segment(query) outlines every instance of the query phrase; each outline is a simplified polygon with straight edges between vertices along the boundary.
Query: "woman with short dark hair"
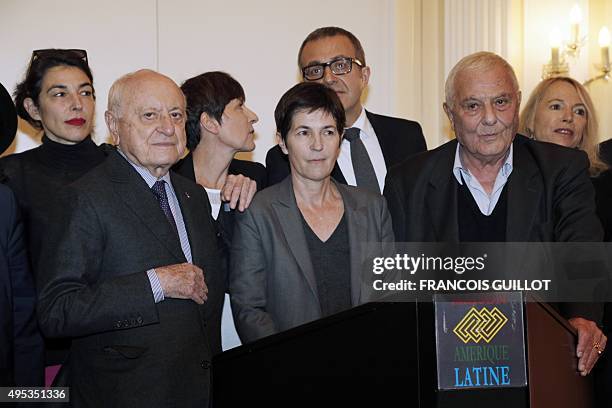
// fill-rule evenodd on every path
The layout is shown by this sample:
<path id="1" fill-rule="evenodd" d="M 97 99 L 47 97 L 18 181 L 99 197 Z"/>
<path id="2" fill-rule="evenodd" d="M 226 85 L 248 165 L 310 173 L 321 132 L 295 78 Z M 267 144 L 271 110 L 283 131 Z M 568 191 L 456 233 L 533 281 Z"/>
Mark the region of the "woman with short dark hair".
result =
<path id="1" fill-rule="evenodd" d="M 240 152 L 251 152 L 255 147 L 253 126 L 258 120 L 257 115 L 247 107 L 245 93 L 239 82 L 225 72 L 215 71 L 201 74 L 187 80 L 180 86 L 186 98 L 186 128 L 188 155 L 176 164 L 173 168 L 176 172 L 194 181 L 205 188 L 211 205 L 212 216 L 217 230 L 217 240 L 225 276 L 223 280 L 227 284 L 227 273 L 229 254 L 236 210 L 244 210 L 255 191 L 266 187 L 267 180 L 265 167 L 259 163 L 238 159 L 233 156 Z M 239 344 L 233 329 L 233 324 L 226 318 L 230 315 L 229 308 L 223 308 L 223 327 L 217 331 L 223 334 L 223 344 L 219 339 L 211 338 L 211 347 L 214 353 L 220 353 L 222 347 L 229 348 Z M 241 185 L 244 192 L 238 202 L 232 203 L 224 193 L 229 193 L 225 187 L 231 177 L 244 179 Z M 221 324 L 218 320 L 207 324 L 212 325 Z"/>
<path id="2" fill-rule="evenodd" d="M 330 176 L 339 153 L 345 125 L 345 114 L 341 103 L 334 91 L 318 83 L 300 83 L 285 93 L 276 107 L 275 118 L 281 148 L 288 157 L 292 173 L 285 180 L 258 193 L 249 208 L 237 217 L 230 257 L 230 297 L 237 330 L 243 342 L 248 342 L 339 312 L 368 301 L 370 297 L 368 286 L 364 284 L 364 266 L 371 265 L 372 256 L 380 256 L 381 247 L 361 245 L 365 243 L 393 242 L 393 235 L 390 216 L 383 196 L 362 189 L 337 183 Z"/>

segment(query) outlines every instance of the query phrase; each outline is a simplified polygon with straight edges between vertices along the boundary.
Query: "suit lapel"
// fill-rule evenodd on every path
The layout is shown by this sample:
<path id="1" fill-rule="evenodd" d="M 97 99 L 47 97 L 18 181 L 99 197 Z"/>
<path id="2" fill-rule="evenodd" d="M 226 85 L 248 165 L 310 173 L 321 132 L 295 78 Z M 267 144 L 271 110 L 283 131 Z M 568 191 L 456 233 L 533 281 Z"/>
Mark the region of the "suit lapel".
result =
<path id="1" fill-rule="evenodd" d="M 211 273 L 216 272 L 221 273 L 224 269 L 215 267 L 209 263 L 215 257 L 210 253 L 217 250 L 214 229 L 208 230 L 209 227 L 214 228 L 211 213 L 210 205 L 206 205 L 207 203 L 197 199 L 201 192 L 198 191 L 201 187 L 182 178 L 171 172 L 170 174 L 173 185 L 181 210 L 191 250 L 193 264 L 203 269 L 205 280 L 210 290 L 219 287 L 212 283 L 212 279 L 220 279 L 221 287 L 225 288 L 226 277 L 223 273 L 217 276 L 212 276 Z M 205 311 L 210 305 L 207 301 L 198 308 L 202 323 L 207 320 Z M 208 200 L 207 195 L 203 192 L 205 200 Z M 206 328 L 203 326 L 201 331 L 206 332 Z M 207 220 L 211 224 L 206 224 Z"/>
<path id="2" fill-rule="evenodd" d="M 204 260 L 199 257 L 204 252 L 195 249 L 203 248 L 207 249 L 209 247 L 204 245 L 205 239 L 204 240 L 205 227 L 202 223 L 202 218 L 198 218 L 199 212 L 205 213 L 206 207 L 198 208 L 198 202 L 195 196 L 196 192 L 188 188 L 182 180 L 171 172 L 171 178 L 173 185 L 181 210 L 181 212 L 192 251 L 193 264 L 204 267 Z"/>
<path id="3" fill-rule="evenodd" d="M 155 238 L 176 258 L 178 262 L 187 262 L 181 248 L 179 240 L 162 211 L 158 202 L 144 180 L 118 152 L 112 152 L 109 156 L 106 163 L 109 167 L 110 173 L 110 178 L 118 195 L 125 204 L 132 212 L 150 231 Z"/>
<path id="4" fill-rule="evenodd" d="M 362 268 L 367 259 L 368 252 L 362 247 L 368 242 L 367 230 L 368 226 L 367 213 L 367 208 L 359 205 L 351 194 L 342 186 L 336 184 L 342 196 L 348 229 L 348 233 L 350 253 L 350 270 L 351 292 L 351 300 L 353 307 L 361 303 L 361 288 L 363 280 L 362 272 Z"/>
<path id="5" fill-rule="evenodd" d="M 376 115 L 366 110 L 366 116 L 372 127 L 373 128 L 379 143 L 385 162 L 385 167 L 388 169 L 390 166 L 390 160 L 388 156 L 388 152 L 392 151 L 396 147 L 392 145 L 393 140 L 390 138 L 386 138 L 382 136 L 388 133 L 386 128 L 381 121 L 379 121 Z"/>
<path id="6" fill-rule="evenodd" d="M 541 192 L 543 189 L 541 181 L 538 177 L 539 171 L 534 161 L 531 160 L 530 153 L 523 140 L 518 135 L 513 148 L 513 170 L 508 180 L 507 193 L 508 201 L 507 214 L 506 241 L 511 242 L 516 242 L 529 241 L 532 229 L 533 228 Z"/>
<path id="7" fill-rule="evenodd" d="M 301 215 L 299 212 L 293 191 L 291 177 L 286 177 L 279 185 L 279 194 L 276 201 L 272 202 L 272 207 L 275 212 L 289 248 L 305 278 L 318 303 L 319 301 L 317 286 L 314 272 L 301 220 Z"/>
<path id="8" fill-rule="evenodd" d="M 445 146 L 446 151 L 440 157 L 433 168 L 431 177 L 429 182 L 425 205 L 431 221 L 434 234 L 434 241 L 443 242 L 459 242 L 457 206 L 457 186 L 454 176 L 452 172 L 457 142 L 449 143 Z M 428 236 L 427 231 L 422 231 L 423 236 Z"/>

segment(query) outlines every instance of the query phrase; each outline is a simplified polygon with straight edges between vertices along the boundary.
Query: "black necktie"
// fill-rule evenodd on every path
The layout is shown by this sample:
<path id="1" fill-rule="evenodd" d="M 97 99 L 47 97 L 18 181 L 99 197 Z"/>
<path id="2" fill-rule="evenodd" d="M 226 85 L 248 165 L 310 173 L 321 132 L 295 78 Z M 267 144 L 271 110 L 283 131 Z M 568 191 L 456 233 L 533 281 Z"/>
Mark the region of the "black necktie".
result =
<path id="1" fill-rule="evenodd" d="M 345 138 L 350 142 L 351 158 L 356 179 L 357 186 L 365 188 L 380 194 L 380 189 L 374 168 L 364 145 L 360 137 L 360 129 L 352 127 L 345 129 Z"/>
<path id="2" fill-rule="evenodd" d="M 166 217 L 168 221 L 171 225 L 174 231 L 178 234 L 177 226 L 170 208 L 168 198 L 165 189 L 165 180 L 157 180 L 151 188 L 151 189 L 158 201 L 160 206 Z"/>

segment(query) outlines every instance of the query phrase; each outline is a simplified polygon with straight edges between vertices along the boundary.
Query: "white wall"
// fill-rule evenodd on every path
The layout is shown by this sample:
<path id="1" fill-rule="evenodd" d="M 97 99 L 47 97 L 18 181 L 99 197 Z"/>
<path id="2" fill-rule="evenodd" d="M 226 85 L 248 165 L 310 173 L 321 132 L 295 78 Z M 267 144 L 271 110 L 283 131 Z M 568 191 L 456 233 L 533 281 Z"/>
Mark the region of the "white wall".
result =
<path id="1" fill-rule="evenodd" d="M 123 74 L 140 67 L 154 67 L 156 58 L 154 1 L 150 0 L 133 0 L 122 2 L 103 2 L 76 0 L 47 1 L 43 0 L 0 0 L 0 36 L 4 45 L 1 50 L 0 81 L 11 93 L 16 83 L 22 79 L 31 55 L 32 50 L 46 48 L 82 48 L 87 50 L 97 92 L 97 112 L 96 141 L 100 142 L 104 140 L 107 134 L 104 123 L 103 116 L 108 90 L 114 79 Z M 31 147 L 39 142 L 39 137 L 26 123 L 20 121 L 20 130 L 16 143 L 13 147 L 17 152 Z"/>
<path id="2" fill-rule="evenodd" d="M 275 0 L 250 1 L 246 0 L 209 1 L 187 0 L 131 0 L 127 1 L 67 0 L 0 0 L 0 37 L 6 45 L 1 49 L 0 82 L 11 91 L 23 75 L 33 49 L 48 48 L 85 48 L 88 52 L 97 95 L 97 121 L 95 136 L 97 142 L 106 141 L 107 133 L 103 118 L 108 89 L 114 80 L 123 74 L 141 68 L 152 68 L 168 75 L 179 83 L 190 77 L 209 70 L 223 70 L 234 76 L 245 88 L 248 104 L 259 116 L 257 147 L 252 158 L 264 163 L 266 151 L 274 144 L 273 110 L 280 96 L 298 80 L 297 52 L 303 38 L 315 28 L 326 25 L 339 25 L 355 33 L 362 42 L 372 73 L 366 105 L 375 112 L 395 114 L 395 95 L 393 83 L 394 39 L 393 0 L 313 0 L 306 2 Z M 27 124 L 20 122 L 20 130 L 16 143 L 7 153 L 24 150 L 38 143 L 38 138 Z"/>
<path id="3" fill-rule="evenodd" d="M 547 35 L 554 24 L 567 28 L 569 8 L 577 1 L 583 10 L 583 33 L 589 28 L 591 36 L 604 22 L 612 28 L 612 2 L 608 0 L 337 0 L 333 1 L 312 0 L 307 3 L 283 0 L 228 0 L 223 2 L 208 0 L 138 0 L 102 2 L 98 0 L 0 0 L 0 36 L 4 45 L 1 50 L 0 81 L 11 90 L 24 73 L 33 48 L 87 48 L 98 94 L 96 142 L 105 141 L 107 134 L 103 119 L 108 88 L 123 73 L 146 67 L 160 70 L 180 83 L 189 77 L 210 70 L 224 70 L 236 77 L 245 87 L 247 102 L 259 116 L 257 147 L 251 158 L 263 163 L 267 149 L 274 144 L 273 110 L 282 93 L 300 79 L 296 61 L 299 46 L 306 35 L 315 28 L 326 25 L 338 25 L 353 31 L 362 41 L 372 73 L 365 104 L 372 111 L 421 121 L 430 148 L 444 142 L 448 136 L 448 122 L 441 108 L 445 75 L 457 59 L 477 49 L 490 49 L 507 57 L 517 72 L 525 100 L 540 78 L 542 66 L 550 57 Z M 602 138 L 612 137 L 612 116 L 607 108 L 612 84 L 600 83 L 591 88 L 602 122 Z M 598 48 L 586 47 L 580 59 L 571 63 L 571 75 L 582 81 L 593 74 L 593 63 L 599 60 Z M 30 148 L 39 142 L 35 132 L 24 123 L 20 123 L 20 133 L 15 144 L 5 154 Z"/>

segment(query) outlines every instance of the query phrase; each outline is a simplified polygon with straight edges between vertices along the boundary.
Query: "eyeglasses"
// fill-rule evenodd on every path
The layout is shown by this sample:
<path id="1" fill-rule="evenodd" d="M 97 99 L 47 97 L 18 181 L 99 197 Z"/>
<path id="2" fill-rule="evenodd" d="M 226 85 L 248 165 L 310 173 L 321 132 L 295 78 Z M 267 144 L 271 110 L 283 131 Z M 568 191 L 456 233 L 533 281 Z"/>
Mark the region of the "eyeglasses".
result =
<path id="1" fill-rule="evenodd" d="M 40 59 L 52 57 L 70 57 L 83 60 L 87 65 L 88 59 L 86 50 L 80 49 L 40 49 L 33 51 L 31 56 L 30 65 L 35 61 Z"/>
<path id="2" fill-rule="evenodd" d="M 355 58 L 344 57 L 340 57 L 325 63 L 315 64 L 302 68 L 303 77 L 307 80 L 312 81 L 321 79 L 324 76 L 325 68 L 329 66 L 333 74 L 338 75 L 342 75 L 350 73 L 352 70 L 352 64 L 354 63 L 361 68 L 363 67 L 363 63 L 359 60 Z"/>

